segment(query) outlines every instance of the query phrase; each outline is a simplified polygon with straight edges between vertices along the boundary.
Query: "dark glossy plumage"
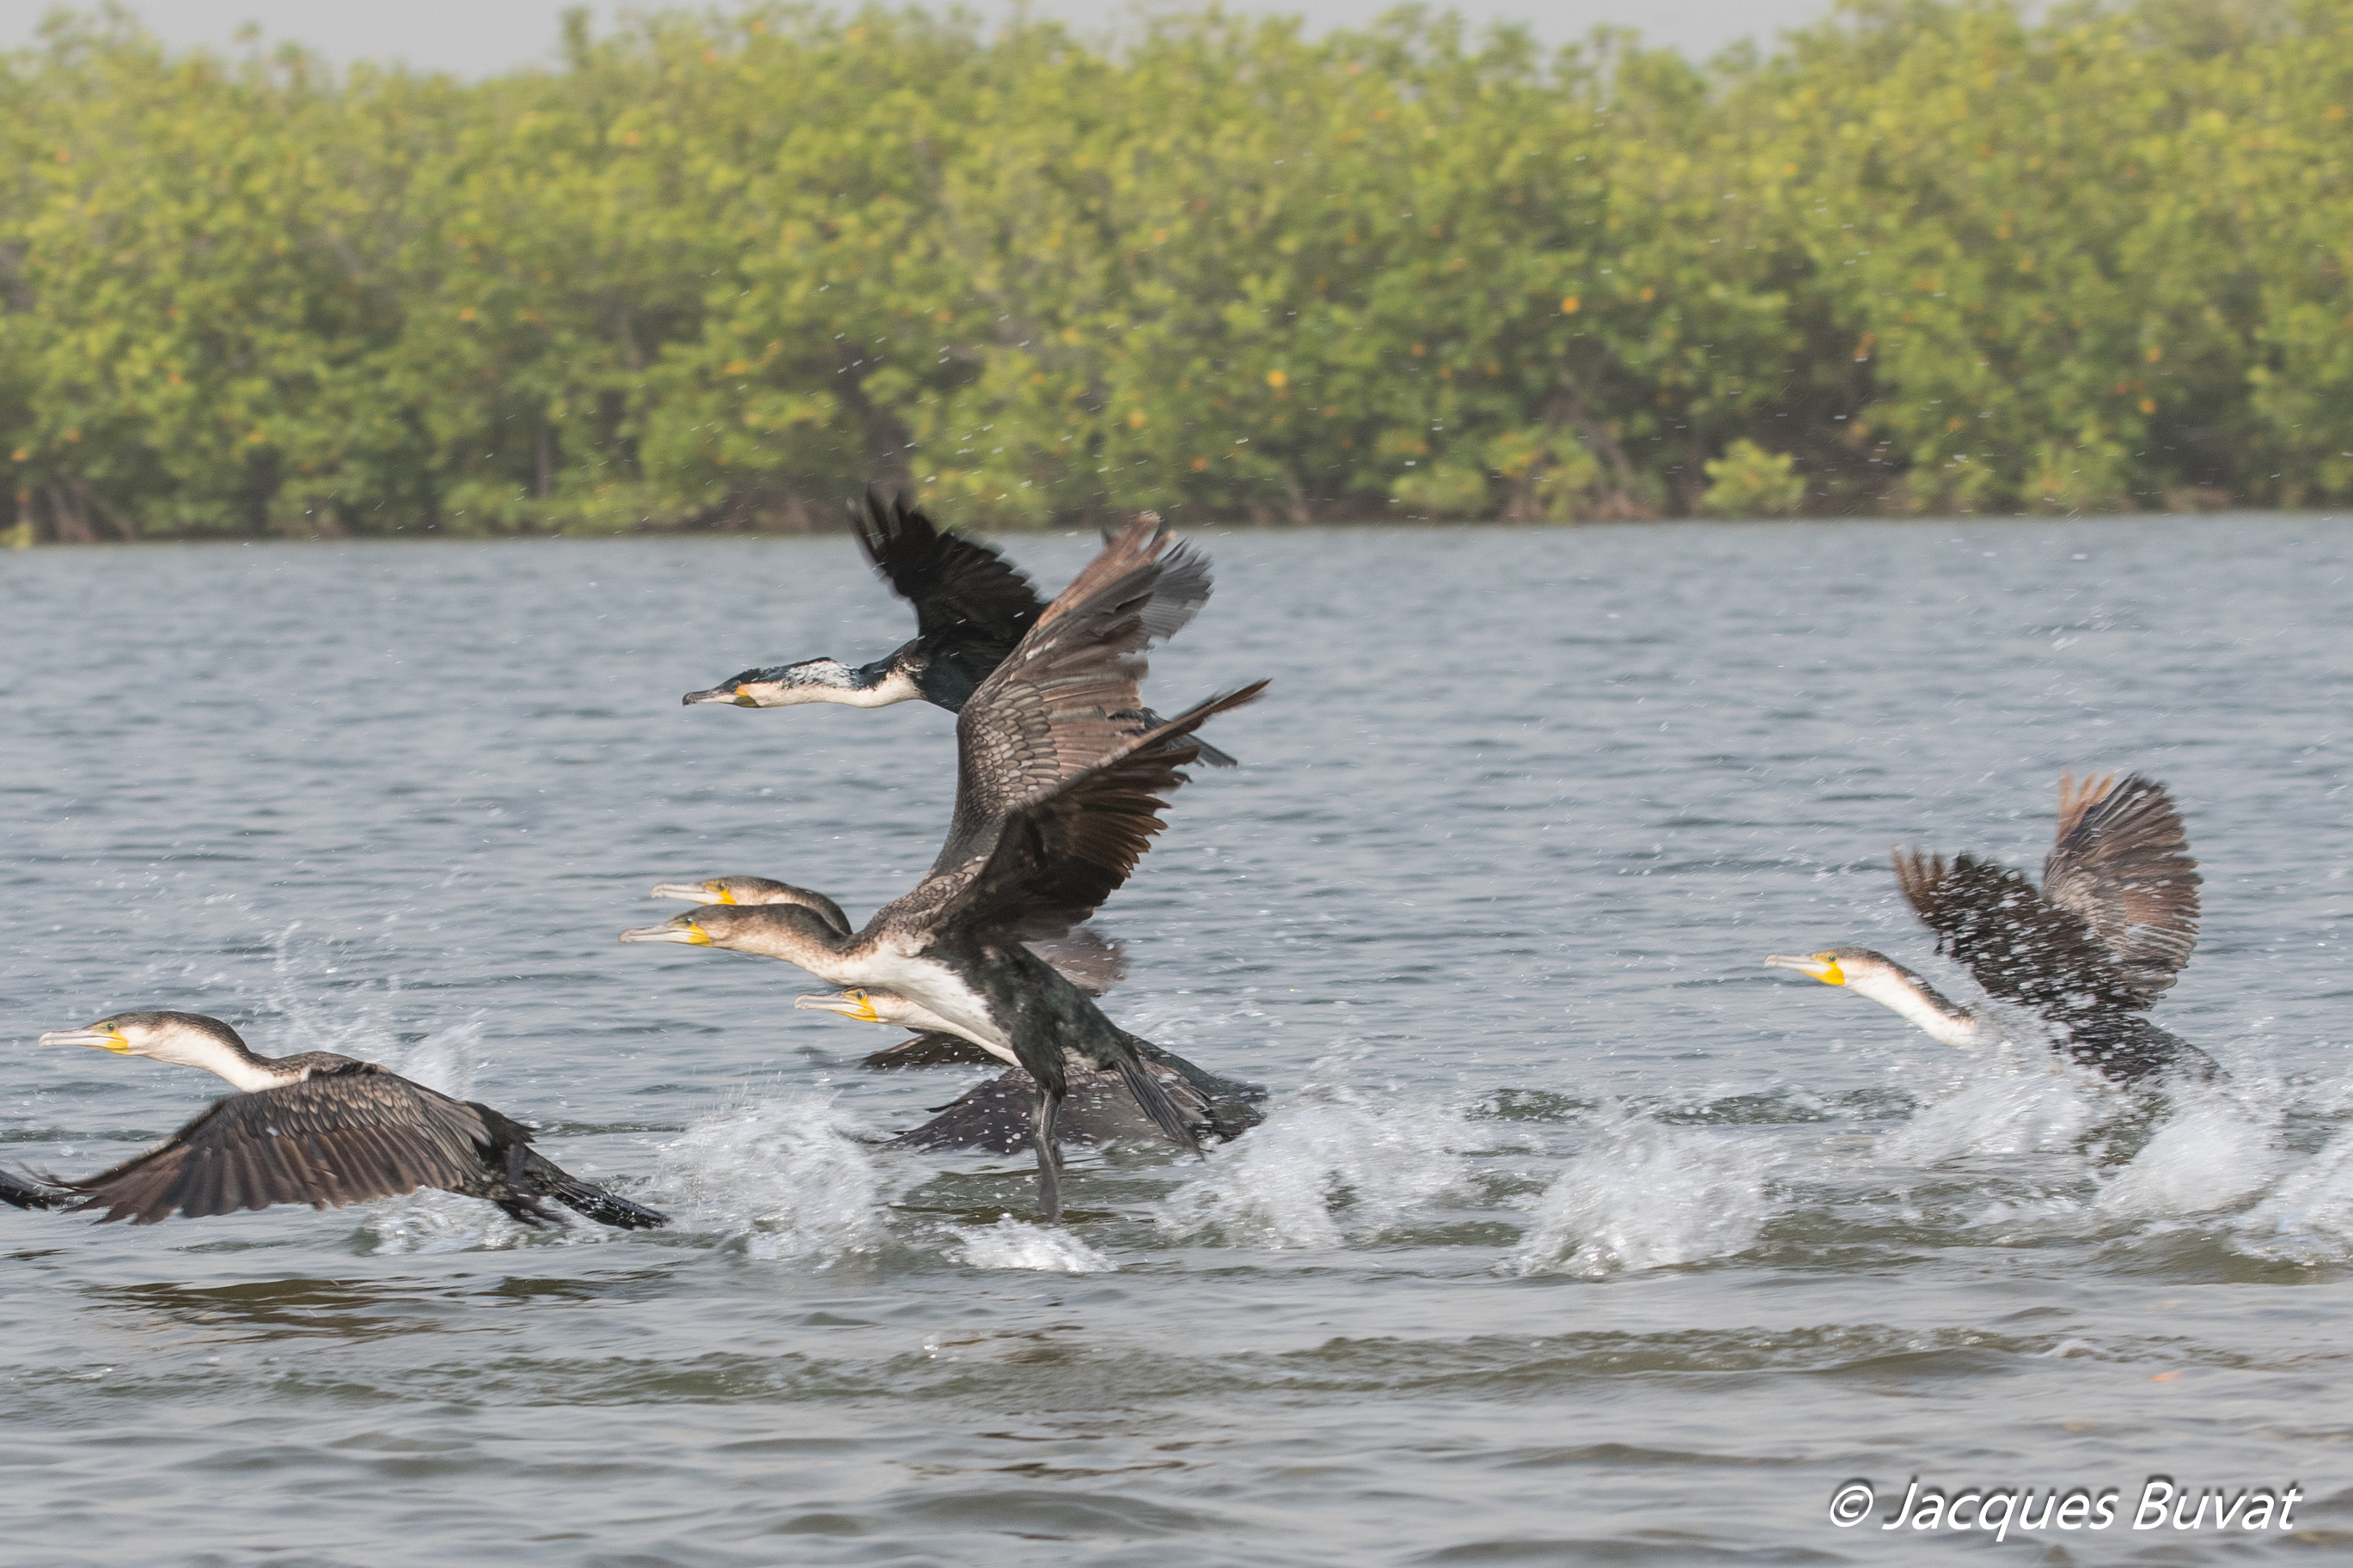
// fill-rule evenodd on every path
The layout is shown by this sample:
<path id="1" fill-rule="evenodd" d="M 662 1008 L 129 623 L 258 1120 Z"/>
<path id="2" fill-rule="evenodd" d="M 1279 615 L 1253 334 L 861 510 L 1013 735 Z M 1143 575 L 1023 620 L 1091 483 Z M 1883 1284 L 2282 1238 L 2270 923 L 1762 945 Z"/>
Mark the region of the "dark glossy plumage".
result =
<path id="1" fill-rule="evenodd" d="M 2041 891 L 2019 872 L 1964 852 L 1951 859 L 1899 849 L 1894 858 L 1898 884 L 1919 917 L 1937 934 L 1939 949 L 1960 962 L 1989 994 L 2061 1019 L 2150 1007 L 2189 958 L 2196 941 L 2200 882 L 2181 820 L 2163 786 L 2137 773 L 2123 779 L 2063 783 L 2061 819 Z"/>
<path id="2" fill-rule="evenodd" d="M 371 1064 L 322 1052 L 280 1058 L 274 1065 L 312 1074 L 303 1080 L 216 1100 L 157 1146 L 94 1176 L 71 1180 L 50 1178 L 39 1206 L 101 1212 L 101 1222 L 158 1223 L 177 1212 L 194 1219 L 301 1202 L 320 1209 L 395 1196 L 430 1187 L 486 1199 L 528 1225 L 553 1223 L 539 1200 L 551 1196 L 603 1223 L 631 1229 L 660 1226 L 666 1217 L 569 1175 L 531 1148 L 532 1131 L 484 1104 L 457 1100 Z"/>
<path id="3" fill-rule="evenodd" d="M 1046 607 L 1027 577 L 991 547 L 940 529 L 920 510 L 871 486 L 852 510 L 853 525 L 871 563 L 917 614 L 918 638 L 893 657 L 909 657 L 923 663 L 915 682 L 927 700 L 955 711 L 1020 640 Z"/>
<path id="4" fill-rule="evenodd" d="M 1894 857 L 1898 884 L 1910 905 L 1936 935 L 1938 949 L 1960 963 L 1989 994 L 2038 1013 L 2063 1030 L 2072 1057 L 2126 1081 L 2166 1071 L 2209 1077 L 2216 1070 L 2211 1057 L 2140 1017 L 2174 982 L 2195 949 L 2201 883 L 2180 816 L 2163 785 L 2137 773 L 2122 779 L 2063 780 L 2058 826 L 2040 890 L 2021 873 L 1965 852 L 1947 859 L 1900 848 Z"/>
<path id="5" fill-rule="evenodd" d="M 1008 1154 L 1029 1145 L 1037 1082 L 1029 1073 L 1016 1068 L 979 1084 L 949 1104 L 934 1108 L 933 1119 L 891 1141 L 894 1146 L 927 1150 L 976 1149 Z M 1153 1073 L 1199 1139 L 1232 1139 L 1262 1121 L 1263 1088 L 1219 1079 L 1195 1068 L 1188 1076 L 1170 1061 L 1155 1064 Z M 1082 1072 L 1070 1075 L 1060 1122 L 1065 1141 L 1092 1144 L 1156 1139 L 1161 1133 L 1152 1121 L 1141 1113 L 1121 1078 L 1115 1073 Z"/>

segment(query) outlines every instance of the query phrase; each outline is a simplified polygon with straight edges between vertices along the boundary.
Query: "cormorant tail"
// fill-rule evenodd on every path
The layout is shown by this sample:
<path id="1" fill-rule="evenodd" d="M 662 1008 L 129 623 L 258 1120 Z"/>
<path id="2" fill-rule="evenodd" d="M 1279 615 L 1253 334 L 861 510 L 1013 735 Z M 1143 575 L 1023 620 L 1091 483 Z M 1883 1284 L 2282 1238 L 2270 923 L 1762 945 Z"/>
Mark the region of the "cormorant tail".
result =
<path id="1" fill-rule="evenodd" d="M 657 1228 L 668 1225 L 670 1216 L 634 1203 L 607 1190 L 575 1177 L 534 1152 L 530 1155 L 527 1168 L 537 1194 L 553 1199 L 597 1222 L 622 1229 Z"/>
<path id="2" fill-rule="evenodd" d="M 1203 1153 L 1192 1128 L 1135 1051 L 1131 1047 L 1117 1053 L 1114 1065 L 1127 1089 L 1139 1106 L 1169 1138 L 1189 1152 Z"/>

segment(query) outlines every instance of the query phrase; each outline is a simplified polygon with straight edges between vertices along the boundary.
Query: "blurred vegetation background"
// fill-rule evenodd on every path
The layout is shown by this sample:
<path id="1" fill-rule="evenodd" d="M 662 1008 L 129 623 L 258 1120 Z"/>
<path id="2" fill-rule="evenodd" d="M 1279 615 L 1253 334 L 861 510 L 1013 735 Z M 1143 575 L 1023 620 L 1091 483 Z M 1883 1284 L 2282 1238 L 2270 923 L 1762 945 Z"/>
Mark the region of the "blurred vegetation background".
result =
<path id="1" fill-rule="evenodd" d="M 43 44 L 0 65 L 0 434 L 17 540 L 830 526 L 866 479 L 902 484 L 992 528 L 1087 521 L 1149 506 L 1197 520 L 1408 517 L 1582 521 L 1715 512 L 2063 511 L 2340 503 L 2353 494 L 2353 0 L 2171 0 L 2026 17 L 1989 0 L 1851 5 L 1772 54 L 1734 53 L 1704 68 L 1612 33 L 1561 53 L 1418 11 L 1317 39 L 1265 19 L 1163 18 L 1110 54 L 1050 24 L 992 31 L 917 12 L 759 5 L 732 16 L 661 14 L 605 38 L 571 18 L 564 68 L 469 80 L 362 67 L 338 73 L 290 48 L 239 59 L 166 53 L 121 11 L 53 19 Z"/>

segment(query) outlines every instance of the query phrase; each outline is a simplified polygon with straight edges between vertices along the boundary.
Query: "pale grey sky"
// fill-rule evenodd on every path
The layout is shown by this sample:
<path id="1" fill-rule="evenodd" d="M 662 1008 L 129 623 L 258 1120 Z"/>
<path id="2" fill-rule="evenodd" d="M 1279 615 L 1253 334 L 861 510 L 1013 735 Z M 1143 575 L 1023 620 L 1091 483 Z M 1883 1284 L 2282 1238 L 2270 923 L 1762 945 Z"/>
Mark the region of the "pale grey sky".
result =
<path id="1" fill-rule="evenodd" d="M 129 7 L 171 45 L 231 47 L 241 24 L 256 21 L 268 40 L 298 39 L 336 60 L 400 58 L 418 67 L 480 75 L 525 64 L 553 62 L 564 0 L 148 0 Z M 1830 0 L 1457 0 L 1452 7 L 1474 22 L 1503 19 L 1529 22 L 1547 42 L 1567 42 L 1599 23 L 1634 26 L 1653 42 L 1671 44 L 1702 58 L 1744 37 L 1767 45 L 1779 31 L 1810 23 L 1827 11 Z M 1315 27 L 1364 24 L 1387 8 L 1387 0 L 1227 0 L 1229 11 L 1301 14 Z M 1089 31 L 1112 28 L 1129 7 L 1116 0 L 1033 0 L 1032 14 L 1064 18 Z M 0 49 L 31 43 L 51 0 L 0 0 Z M 601 31 L 623 7 L 609 3 L 592 5 Z M 1006 0 L 983 0 L 971 7 L 985 16 L 1006 15 Z M 638 5 L 628 9 L 657 10 L 664 6 Z"/>

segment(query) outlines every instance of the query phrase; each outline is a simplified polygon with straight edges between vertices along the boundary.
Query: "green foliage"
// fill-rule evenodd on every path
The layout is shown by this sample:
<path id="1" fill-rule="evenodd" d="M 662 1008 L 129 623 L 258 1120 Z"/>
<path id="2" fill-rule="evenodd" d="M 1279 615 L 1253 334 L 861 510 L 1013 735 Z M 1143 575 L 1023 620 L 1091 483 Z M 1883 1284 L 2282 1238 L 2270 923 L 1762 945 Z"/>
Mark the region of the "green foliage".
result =
<path id="1" fill-rule="evenodd" d="M 1788 515 L 1801 509 L 1806 497 L 1806 480 L 1795 472 L 1792 454 L 1769 452 L 1745 437 L 1734 440 L 1721 458 L 1704 462 L 1704 470 L 1710 482 L 1701 500 L 1702 509 L 1719 516 L 1749 517 Z"/>
<path id="2" fill-rule="evenodd" d="M 1115 57 L 1046 25 L 770 4 L 729 16 L 656 13 L 603 39 L 568 25 L 563 68 L 469 83 L 364 66 L 337 76 L 295 50 L 237 59 L 166 53 L 119 13 L 52 21 L 39 48 L 0 59 L 0 451 L 16 500 L 0 539 L 818 526 L 867 479 L 908 486 L 975 523 L 1033 527 L 1155 507 L 1182 518 L 1490 517 L 1556 521 L 1799 510 L 2103 510 L 2353 500 L 2353 0 L 2161 0 L 2032 20 L 1996 0 L 1859 0 L 1767 58 L 1734 55 L 1706 70 L 1611 32 L 1561 52 L 1416 10 L 1312 40 L 1294 23 L 1210 14 L 1155 20 Z"/>

